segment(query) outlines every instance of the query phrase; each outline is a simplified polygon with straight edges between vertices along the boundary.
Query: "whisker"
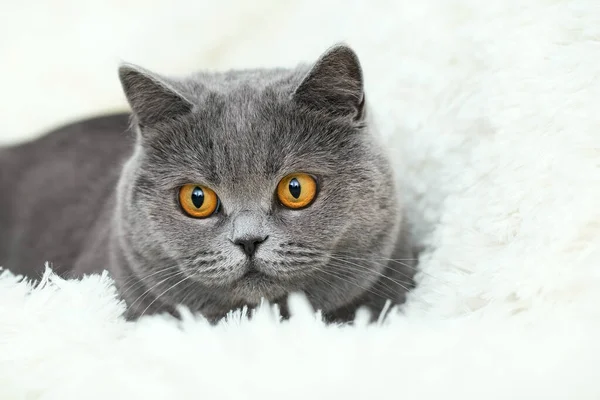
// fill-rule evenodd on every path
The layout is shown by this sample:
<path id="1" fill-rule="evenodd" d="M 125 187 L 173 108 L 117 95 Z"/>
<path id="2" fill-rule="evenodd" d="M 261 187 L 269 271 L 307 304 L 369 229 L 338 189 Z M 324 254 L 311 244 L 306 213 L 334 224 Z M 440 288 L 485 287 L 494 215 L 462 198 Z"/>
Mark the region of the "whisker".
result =
<path id="1" fill-rule="evenodd" d="M 420 273 L 429 277 L 437 280 L 449 286 L 452 286 L 448 282 L 425 271 L 416 266 L 403 262 L 404 261 L 418 261 L 417 258 L 396 259 L 383 257 L 365 258 L 357 257 L 342 257 L 345 259 L 350 259 L 362 261 L 379 260 L 383 261 L 390 262 L 401 265 L 417 273 Z M 405 274 L 402 275 L 413 278 Z M 401 273 L 403 272 L 397 271 Z"/>
<path id="2" fill-rule="evenodd" d="M 385 304 L 383 308 L 380 312 L 378 317 L 377 322 L 378 325 L 382 325 L 387 317 L 388 311 L 390 310 L 392 303 L 390 300 L 386 300 Z"/>
<path id="3" fill-rule="evenodd" d="M 191 311 L 193 311 L 188 304 L 186 304 L 188 299 L 195 291 L 192 285 L 191 289 L 193 290 L 188 290 L 178 303 L 180 305 L 182 305 L 188 308 L 190 308 Z M 185 289 L 190 289 L 190 287 L 186 288 L 184 288 L 183 291 L 187 290 Z"/>
<path id="4" fill-rule="evenodd" d="M 404 263 L 398 260 L 393 259 L 389 259 L 390 262 L 401 265 L 410 269 L 416 273 L 422 274 L 440 282 L 446 285 L 451 287 L 451 284 L 447 281 L 423 270 L 413 266 L 409 264 Z"/>
<path id="5" fill-rule="evenodd" d="M 414 283 L 412 277 L 410 277 L 404 274 L 401 274 L 404 276 L 410 279 L 410 282 L 402 281 L 397 281 L 398 285 L 401 282 L 408 285 L 412 286 Z M 341 266 L 344 268 L 358 268 L 357 265 L 353 265 L 343 264 Z M 452 285 L 438 278 L 439 282 L 446 284 L 448 287 L 452 289 Z M 339 263 L 338 265 L 333 265 L 333 266 L 338 268 L 340 267 Z M 412 290 L 407 288 L 403 285 L 403 287 L 408 291 Z M 365 266 L 361 268 L 368 268 L 370 267 Z M 394 278 L 388 277 L 387 277 L 388 280 Z M 440 293 L 438 292 L 436 291 L 436 293 Z"/>
<path id="6" fill-rule="evenodd" d="M 371 293 L 385 297 L 396 297 L 400 293 L 399 288 L 403 289 L 402 292 L 410 290 L 401 282 L 394 280 L 393 279 L 392 283 L 385 281 L 379 281 L 379 286 L 373 285 L 370 289 Z M 330 267 L 336 268 L 333 271 L 340 275 L 340 272 L 348 269 L 348 265 L 340 264 L 330 264 Z M 378 274 L 377 277 L 385 277 L 385 275 Z M 355 268 L 357 267 L 351 266 L 349 268 Z"/>
<path id="7" fill-rule="evenodd" d="M 331 257 L 331 258 L 338 261 L 339 262 L 343 262 L 356 267 L 361 268 L 364 270 L 373 271 L 379 276 L 399 285 L 408 291 L 409 289 L 394 279 L 380 272 L 375 270 L 372 268 L 346 260 L 332 256 Z"/>
<path id="8" fill-rule="evenodd" d="M 179 271 L 168 275 L 163 279 L 158 282 L 151 287 L 149 288 L 143 293 L 132 303 L 131 303 L 129 307 L 132 308 L 136 303 L 144 298 L 153 290 L 168 280 L 185 273 L 185 271 Z"/>
<path id="9" fill-rule="evenodd" d="M 122 292 L 122 296 L 126 298 L 128 295 L 134 292 L 138 291 L 138 289 L 144 288 L 147 283 L 145 280 L 146 276 L 142 277 L 138 277 L 138 280 L 131 283 L 131 284 L 127 285 L 123 285 Z M 151 274 L 154 275 L 158 275 L 159 279 L 165 272 L 169 272 L 164 270 L 159 274 Z"/>
<path id="10" fill-rule="evenodd" d="M 341 280 L 342 282 L 351 284 L 365 292 L 373 294 L 377 296 L 382 296 L 384 297 L 388 295 L 385 292 L 378 290 L 373 287 L 368 287 L 354 280 L 349 279 L 346 276 L 342 275 L 337 271 L 333 270 L 319 269 L 320 272 L 333 277 Z"/>
<path id="11" fill-rule="evenodd" d="M 145 316 L 144 315 L 152 305 L 164 295 L 168 292 L 187 280 L 191 278 L 190 274 L 176 283 L 171 286 L 166 290 L 157 296 L 155 298 L 144 310 L 141 314 L 141 316 Z"/>
<path id="12" fill-rule="evenodd" d="M 141 278 L 140 276 L 133 273 L 132 274 L 128 279 L 123 282 L 123 286 L 125 286 L 132 282 L 135 279 L 142 280 L 142 278 L 146 278 L 157 275 L 170 270 L 176 267 L 177 266 L 171 266 L 164 268 L 156 271 L 150 274 L 144 274 Z"/>

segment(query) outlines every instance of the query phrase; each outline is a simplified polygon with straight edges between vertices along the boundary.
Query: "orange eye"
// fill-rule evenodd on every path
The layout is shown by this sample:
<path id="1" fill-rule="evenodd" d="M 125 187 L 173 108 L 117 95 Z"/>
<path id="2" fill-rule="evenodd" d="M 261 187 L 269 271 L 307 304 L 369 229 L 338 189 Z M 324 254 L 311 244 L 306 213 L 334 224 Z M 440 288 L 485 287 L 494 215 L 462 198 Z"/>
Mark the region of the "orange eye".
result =
<path id="1" fill-rule="evenodd" d="M 179 201 L 182 208 L 190 217 L 199 218 L 205 218 L 210 216 L 218 210 L 220 203 L 219 199 L 214 191 L 204 186 L 191 184 L 189 184 L 182 187 L 179 192 Z"/>
<path id="2" fill-rule="evenodd" d="M 278 185 L 277 190 L 277 195 L 280 202 L 286 207 L 292 209 L 299 209 L 310 205 L 316 196 L 317 192 L 317 184 L 314 178 L 307 174 L 299 173 L 289 175 L 282 179 Z"/>

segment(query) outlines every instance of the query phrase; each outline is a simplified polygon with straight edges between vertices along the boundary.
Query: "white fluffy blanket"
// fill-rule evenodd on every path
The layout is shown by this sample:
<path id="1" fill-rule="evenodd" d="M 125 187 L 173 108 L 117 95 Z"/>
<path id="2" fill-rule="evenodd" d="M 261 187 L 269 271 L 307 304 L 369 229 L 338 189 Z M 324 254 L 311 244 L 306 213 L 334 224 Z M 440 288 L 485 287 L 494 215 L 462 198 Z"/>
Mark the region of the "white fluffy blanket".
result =
<path id="1" fill-rule="evenodd" d="M 109 278 L 96 276 L 77 283 L 49 276 L 35 289 L 7 274 L 0 276 L 0 399 L 182 399 L 186 398 L 337 399 L 397 398 L 402 399 L 600 399 L 600 68 L 600 3 L 596 0 L 465 0 L 282 2 L 274 0 L 209 2 L 85 1 L 57 0 L 37 3 L 9 2 L 0 14 L 1 142 L 21 141 L 67 119 L 124 107 L 114 68 L 121 58 L 164 73 L 186 73 L 194 69 L 286 65 L 312 59 L 332 43 L 343 40 L 354 46 L 363 62 L 369 100 L 394 153 L 411 219 L 419 226 L 419 239 L 425 247 L 417 285 L 407 304 L 406 313 L 377 326 L 337 327 L 320 324 L 299 298 L 294 303 L 295 316 L 286 323 L 275 322 L 266 307 L 252 322 L 237 314 L 216 328 L 190 316 L 180 323 L 157 316 L 126 324 Z"/>

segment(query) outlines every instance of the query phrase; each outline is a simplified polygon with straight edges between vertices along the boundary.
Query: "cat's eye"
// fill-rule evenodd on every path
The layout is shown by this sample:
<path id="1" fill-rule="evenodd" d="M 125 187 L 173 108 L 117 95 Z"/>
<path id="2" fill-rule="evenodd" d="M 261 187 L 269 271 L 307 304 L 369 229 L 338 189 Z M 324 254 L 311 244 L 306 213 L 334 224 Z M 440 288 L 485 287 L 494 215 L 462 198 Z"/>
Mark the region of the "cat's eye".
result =
<path id="1" fill-rule="evenodd" d="M 317 193 L 317 182 L 312 176 L 302 173 L 296 173 L 287 176 L 280 181 L 277 188 L 277 196 L 282 205 L 291 209 L 300 209 L 309 206 L 315 198 Z"/>
<path id="2" fill-rule="evenodd" d="M 180 188 L 179 193 L 179 203 L 186 214 L 194 218 L 207 218 L 219 210 L 220 201 L 215 192 L 209 188 L 201 185 L 188 184 Z"/>

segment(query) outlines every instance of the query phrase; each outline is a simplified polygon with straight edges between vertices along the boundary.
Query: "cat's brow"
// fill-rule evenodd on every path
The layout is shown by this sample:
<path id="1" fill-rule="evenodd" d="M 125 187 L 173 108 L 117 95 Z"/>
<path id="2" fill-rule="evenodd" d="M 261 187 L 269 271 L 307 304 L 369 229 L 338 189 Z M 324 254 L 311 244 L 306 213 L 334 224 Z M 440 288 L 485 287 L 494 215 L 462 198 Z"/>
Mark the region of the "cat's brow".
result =
<path id="1" fill-rule="evenodd" d="M 315 160 L 308 158 L 297 158 L 283 163 L 278 172 L 278 174 L 284 176 L 293 173 L 302 172 L 317 175 L 328 175 L 335 174 L 339 168 L 334 163 L 323 160 Z"/>

